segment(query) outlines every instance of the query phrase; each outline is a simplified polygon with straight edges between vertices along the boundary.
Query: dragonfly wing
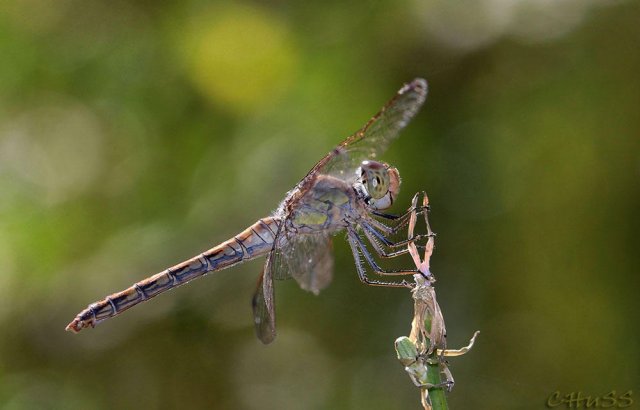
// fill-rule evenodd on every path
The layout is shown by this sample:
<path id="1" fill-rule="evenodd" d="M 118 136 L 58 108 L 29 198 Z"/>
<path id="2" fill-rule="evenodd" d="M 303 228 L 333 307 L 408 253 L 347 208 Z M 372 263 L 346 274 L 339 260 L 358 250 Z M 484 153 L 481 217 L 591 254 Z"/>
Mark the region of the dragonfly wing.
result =
<path id="1" fill-rule="evenodd" d="M 265 345 L 270 343 L 276 338 L 275 315 L 275 308 L 273 279 L 285 280 L 294 277 L 301 288 L 317 294 L 329 285 L 332 279 L 333 269 L 333 258 L 331 241 L 329 235 L 320 234 L 316 235 L 295 235 L 286 240 L 282 237 L 268 255 L 262 272 L 259 278 L 252 302 L 255 328 L 258 337 Z"/>
<path id="2" fill-rule="evenodd" d="M 332 279 L 334 262 L 332 250 L 332 244 L 330 236 L 325 234 L 317 234 L 315 235 L 296 235 L 289 240 L 286 247 L 281 248 L 278 253 L 278 272 L 273 274 L 277 277 L 292 277 L 298 282 L 299 286 L 303 289 L 317 294 L 329 285 Z"/>
<path id="3" fill-rule="evenodd" d="M 271 267 L 273 278 L 277 280 L 285 280 L 293 278 L 292 272 L 287 261 L 287 257 L 286 254 L 290 253 L 286 251 L 289 245 L 288 242 L 286 246 L 277 247 L 274 250 L 273 261 Z"/>
<path id="4" fill-rule="evenodd" d="M 424 79 L 418 78 L 403 86 L 391 100 L 358 131 L 345 140 L 315 165 L 313 169 L 309 172 L 308 176 L 318 173 L 328 174 L 345 179 L 352 178 L 354 172 L 363 160 L 369 159 L 373 160 L 378 158 L 399 135 L 400 131 L 404 128 L 415 115 L 426 99 L 428 88 L 427 83 Z"/>
<path id="5" fill-rule="evenodd" d="M 273 285 L 273 258 L 275 253 L 275 249 L 268 254 L 262 273 L 259 278 L 254 296 L 252 302 L 254 318 L 254 323 L 257 336 L 264 344 L 269 344 L 276 338 L 275 317 L 275 309 Z"/>

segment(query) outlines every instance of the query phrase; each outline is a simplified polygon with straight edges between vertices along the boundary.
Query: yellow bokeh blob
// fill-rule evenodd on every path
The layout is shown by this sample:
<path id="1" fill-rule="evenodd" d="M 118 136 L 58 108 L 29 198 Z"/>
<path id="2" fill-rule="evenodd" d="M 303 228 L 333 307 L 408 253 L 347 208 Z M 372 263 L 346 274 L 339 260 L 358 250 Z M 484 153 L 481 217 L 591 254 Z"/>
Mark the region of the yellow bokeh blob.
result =
<path id="1" fill-rule="evenodd" d="M 185 34 L 184 48 L 189 75 L 202 93 L 215 102 L 237 112 L 245 112 L 269 101 L 291 84 L 297 63 L 297 54 L 292 44 L 292 35 L 283 23 L 272 15 L 261 9 L 235 5 L 211 10 L 193 19 Z"/>

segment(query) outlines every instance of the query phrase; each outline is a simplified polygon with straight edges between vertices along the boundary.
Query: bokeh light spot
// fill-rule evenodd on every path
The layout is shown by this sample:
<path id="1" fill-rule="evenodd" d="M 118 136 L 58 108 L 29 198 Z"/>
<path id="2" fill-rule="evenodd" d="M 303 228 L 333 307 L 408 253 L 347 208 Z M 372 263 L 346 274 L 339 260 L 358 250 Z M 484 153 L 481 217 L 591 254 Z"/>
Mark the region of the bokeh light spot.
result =
<path id="1" fill-rule="evenodd" d="M 69 98 L 57 96 L 43 96 L 39 105 L 34 109 L 21 113 L 0 127 L 0 173 L 4 172 L 34 188 L 38 199 L 47 206 L 64 201 L 91 188 L 92 184 L 102 171 L 104 163 L 104 136 L 99 119 L 89 107 Z"/>
<path id="2" fill-rule="evenodd" d="M 226 106 L 235 112 L 246 112 L 271 99 L 273 95 L 285 89 L 291 82 L 298 60 L 296 51 L 291 42 L 291 37 L 285 25 L 273 16 L 257 8 L 231 6 L 210 12 L 194 19 L 185 37 L 187 67 L 189 74 L 202 93 L 215 102 Z"/>

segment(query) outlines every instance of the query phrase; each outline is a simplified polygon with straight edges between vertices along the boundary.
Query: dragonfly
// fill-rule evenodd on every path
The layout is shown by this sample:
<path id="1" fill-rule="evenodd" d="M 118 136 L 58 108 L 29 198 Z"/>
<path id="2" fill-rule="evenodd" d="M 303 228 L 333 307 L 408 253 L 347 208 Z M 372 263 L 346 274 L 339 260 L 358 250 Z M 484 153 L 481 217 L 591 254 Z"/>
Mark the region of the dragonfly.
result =
<path id="1" fill-rule="evenodd" d="M 254 324 L 258 338 L 267 345 L 276 338 L 275 317 L 274 280 L 294 278 L 301 288 L 317 294 L 331 282 L 333 273 L 332 237 L 340 231 L 345 231 L 354 259 L 359 279 L 368 286 L 411 287 L 410 283 L 393 277 L 418 273 L 418 269 L 382 270 L 367 246 L 365 239 L 380 257 L 391 258 L 408 252 L 407 243 L 419 237 L 396 241 L 390 239 L 399 229 L 407 224 L 415 209 L 410 209 L 400 216 L 383 212 L 392 206 L 398 195 L 401 181 L 398 170 L 378 158 L 398 136 L 400 132 L 416 114 L 425 101 L 428 89 L 425 79 L 417 78 L 402 87 L 390 101 L 359 130 L 347 138 L 322 158 L 287 195 L 272 215 L 261 219 L 230 239 L 194 257 L 138 282 L 128 288 L 89 305 L 70 322 L 65 329 L 76 333 L 117 315 L 138 304 L 208 273 L 222 270 L 246 261 L 267 255 L 252 301 Z M 378 276 L 371 278 L 367 273 L 363 260 Z"/>

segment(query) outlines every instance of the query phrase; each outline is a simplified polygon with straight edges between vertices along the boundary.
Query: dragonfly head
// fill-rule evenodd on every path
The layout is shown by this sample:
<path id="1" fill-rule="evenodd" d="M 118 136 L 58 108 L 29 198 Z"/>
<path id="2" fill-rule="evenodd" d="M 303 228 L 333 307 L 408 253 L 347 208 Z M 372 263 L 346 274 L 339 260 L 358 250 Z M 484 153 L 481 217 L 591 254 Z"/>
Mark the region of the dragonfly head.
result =
<path id="1" fill-rule="evenodd" d="M 369 206 L 376 210 L 383 210 L 389 208 L 393 203 L 399 192 L 400 184 L 400 177 L 397 169 L 389 166 L 388 164 L 369 160 L 364 160 L 356 171 L 358 188 L 362 191 Z"/>

